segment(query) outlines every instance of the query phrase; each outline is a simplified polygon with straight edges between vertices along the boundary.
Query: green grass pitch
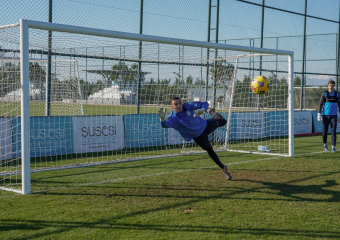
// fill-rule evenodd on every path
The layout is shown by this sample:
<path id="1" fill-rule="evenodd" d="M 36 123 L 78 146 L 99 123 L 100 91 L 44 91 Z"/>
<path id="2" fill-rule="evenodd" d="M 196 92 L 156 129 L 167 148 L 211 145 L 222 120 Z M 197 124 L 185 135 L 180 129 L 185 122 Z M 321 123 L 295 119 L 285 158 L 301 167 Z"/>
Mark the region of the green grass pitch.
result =
<path id="1" fill-rule="evenodd" d="M 199 154 L 119 163 L 89 167 L 32 173 L 32 194 L 24 195 L 0 190 L 0 239 L 340 239 L 340 211 L 340 153 L 323 152 L 321 136 L 295 138 L 295 157 L 281 157 L 230 152 L 218 152 L 222 162 L 226 163 L 233 177 L 231 181 L 226 180 L 223 175 L 207 154 Z"/>

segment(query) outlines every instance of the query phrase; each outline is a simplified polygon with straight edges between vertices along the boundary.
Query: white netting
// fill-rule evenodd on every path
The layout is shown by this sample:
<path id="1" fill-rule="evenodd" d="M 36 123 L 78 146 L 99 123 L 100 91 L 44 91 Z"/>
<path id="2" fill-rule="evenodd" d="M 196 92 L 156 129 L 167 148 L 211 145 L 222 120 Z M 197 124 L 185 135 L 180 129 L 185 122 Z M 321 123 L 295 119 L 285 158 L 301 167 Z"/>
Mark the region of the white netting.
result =
<path id="1" fill-rule="evenodd" d="M 10 25 L 0 29 L 0 188 L 12 188 L 19 191 L 21 187 L 21 175 L 17 174 L 21 169 L 21 149 L 13 149 L 13 146 L 18 146 L 20 143 L 20 137 L 17 131 L 12 131 L 12 121 L 17 121 L 20 117 L 20 111 L 21 107 L 20 98 L 16 101 L 10 100 L 4 100 L 5 96 L 20 89 L 20 67 L 14 59 L 11 60 L 7 58 L 19 56 L 19 44 L 18 25 Z"/>
<path id="2" fill-rule="evenodd" d="M 70 33 L 52 32 L 52 49 L 48 50 L 48 31 L 29 29 L 30 85 L 30 135 L 31 170 L 35 170 L 94 164 L 121 160 L 138 159 L 203 151 L 192 141 L 186 143 L 175 129 L 163 129 L 156 113 L 161 106 L 170 109 L 169 100 L 175 96 L 181 97 L 183 102 L 206 101 L 228 120 L 229 132 L 226 126 L 218 129 L 209 137 L 214 149 L 223 149 L 247 151 L 257 151 L 259 145 L 265 145 L 274 154 L 288 154 L 288 83 L 288 61 L 286 56 L 271 55 L 187 46 L 111 38 Z M 4 176 L 9 169 L 8 165 L 19 166 L 15 161 L 20 159 L 20 98 L 19 27 L 0 28 L 0 40 L 1 88 L 0 92 L 1 116 L 11 121 L 12 131 L 12 152 L 2 170 Z M 271 90 L 260 98 L 250 90 L 250 80 L 257 75 L 267 76 L 271 85 Z M 51 58 L 51 92 L 49 101 L 46 96 L 47 61 L 49 51 Z M 202 117 L 209 118 L 208 113 Z M 14 171 L 21 170 L 14 167 Z"/>

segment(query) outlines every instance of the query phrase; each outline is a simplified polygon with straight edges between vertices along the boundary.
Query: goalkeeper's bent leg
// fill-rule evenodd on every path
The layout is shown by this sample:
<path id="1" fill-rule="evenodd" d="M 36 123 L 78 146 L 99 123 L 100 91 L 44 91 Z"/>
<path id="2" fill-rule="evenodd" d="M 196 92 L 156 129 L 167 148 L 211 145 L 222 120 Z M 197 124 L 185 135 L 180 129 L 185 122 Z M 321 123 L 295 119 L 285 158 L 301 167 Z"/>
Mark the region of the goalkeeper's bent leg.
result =
<path id="1" fill-rule="evenodd" d="M 208 135 L 203 134 L 203 135 L 199 137 L 193 139 L 203 150 L 207 151 L 208 154 L 211 159 L 222 169 L 224 168 L 224 166 L 221 162 L 217 155 L 213 149 L 210 143 L 209 144 Z"/>
<path id="2" fill-rule="evenodd" d="M 210 146 L 205 150 L 209 153 L 208 154 L 213 161 L 222 169 L 224 168 L 224 166 L 219 159 L 217 155 L 213 149 L 212 146 Z"/>
<path id="3" fill-rule="evenodd" d="M 211 115 L 213 119 L 218 119 L 222 121 L 219 121 L 219 125 L 222 126 L 226 125 L 227 121 L 225 118 L 218 113 L 217 113 L 214 111 L 210 111 L 210 115 Z"/>

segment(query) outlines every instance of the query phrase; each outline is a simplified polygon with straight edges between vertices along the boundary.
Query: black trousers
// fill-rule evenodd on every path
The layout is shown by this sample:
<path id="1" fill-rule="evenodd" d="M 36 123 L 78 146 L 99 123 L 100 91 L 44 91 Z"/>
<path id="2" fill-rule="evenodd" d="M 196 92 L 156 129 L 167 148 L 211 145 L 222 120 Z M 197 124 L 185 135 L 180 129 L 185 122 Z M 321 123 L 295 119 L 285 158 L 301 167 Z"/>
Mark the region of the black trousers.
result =
<path id="1" fill-rule="evenodd" d="M 337 119 L 337 115 L 324 115 L 323 118 L 323 135 L 322 133 L 323 143 L 326 144 L 327 142 L 327 134 L 329 126 L 330 124 L 331 130 L 331 138 L 332 146 L 336 146 L 336 141 L 337 135 L 336 137 Z"/>
<path id="2" fill-rule="evenodd" d="M 203 150 L 207 150 L 208 147 L 211 147 L 211 145 L 208 139 L 208 135 L 210 134 L 218 128 L 224 126 L 227 122 L 219 113 L 213 112 L 212 113 L 212 119 L 207 119 L 207 125 L 204 131 L 199 137 L 193 138 L 193 139 Z"/>

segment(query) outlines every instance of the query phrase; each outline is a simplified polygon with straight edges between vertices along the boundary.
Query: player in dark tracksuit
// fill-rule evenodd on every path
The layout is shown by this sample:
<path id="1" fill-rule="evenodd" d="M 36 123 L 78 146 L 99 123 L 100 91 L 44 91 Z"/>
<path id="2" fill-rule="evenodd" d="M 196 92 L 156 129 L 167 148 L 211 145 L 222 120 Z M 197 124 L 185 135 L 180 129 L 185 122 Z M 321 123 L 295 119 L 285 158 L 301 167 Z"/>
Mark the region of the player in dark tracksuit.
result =
<path id="1" fill-rule="evenodd" d="M 182 104 L 180 97 L 175 97 L 170 100 L 171 106 L 173 110 L 167 120 L 165 120 L 166 114 L 166 108 L 164 112 L 162 107 L 158 112 L 158 114 L 161 120 L 161 126 L 164 128 L 173 128 L 177 130 L 186 141 L 190 141 L 192 138 L 203 150 L 207 151 L 210 157 L 222 170 L 225 176 L 228 180 L 231 179 L 231 176 L 227 169 L 226 165 L 222 164 L 217 155 L 213 149 L 208 139 L 208 135 L 218 128 L 224 126 L 227 122 L 221 115 L 208 108 L 208 102 L 194 102 Z M 207 111 L 214 118 L 206 120 L 198 116 Z"/>
<path id="2" fill-rule="evenodd" d="M 324 146 L 324 150 L 328 152 L 327 141 L 327 135 L 329 124 L 331 127 L 331 134 L 332 148 L 332 152 L 335 152 L 336 140 L 336 134 L 337 122 L 340 120 L 338 114 L 337 110 L 338 106 L 340 111 L 340 94 L 334 89 L 335 83 L 332 79 L 328 83 L 328 90 L 322 93 L 320 100 L 317 119 L 319 122 L 323 121 L 323 131 L 322 135 Z M 322 112 L 322 116 L 321 118 L 321 114 Z"/>

